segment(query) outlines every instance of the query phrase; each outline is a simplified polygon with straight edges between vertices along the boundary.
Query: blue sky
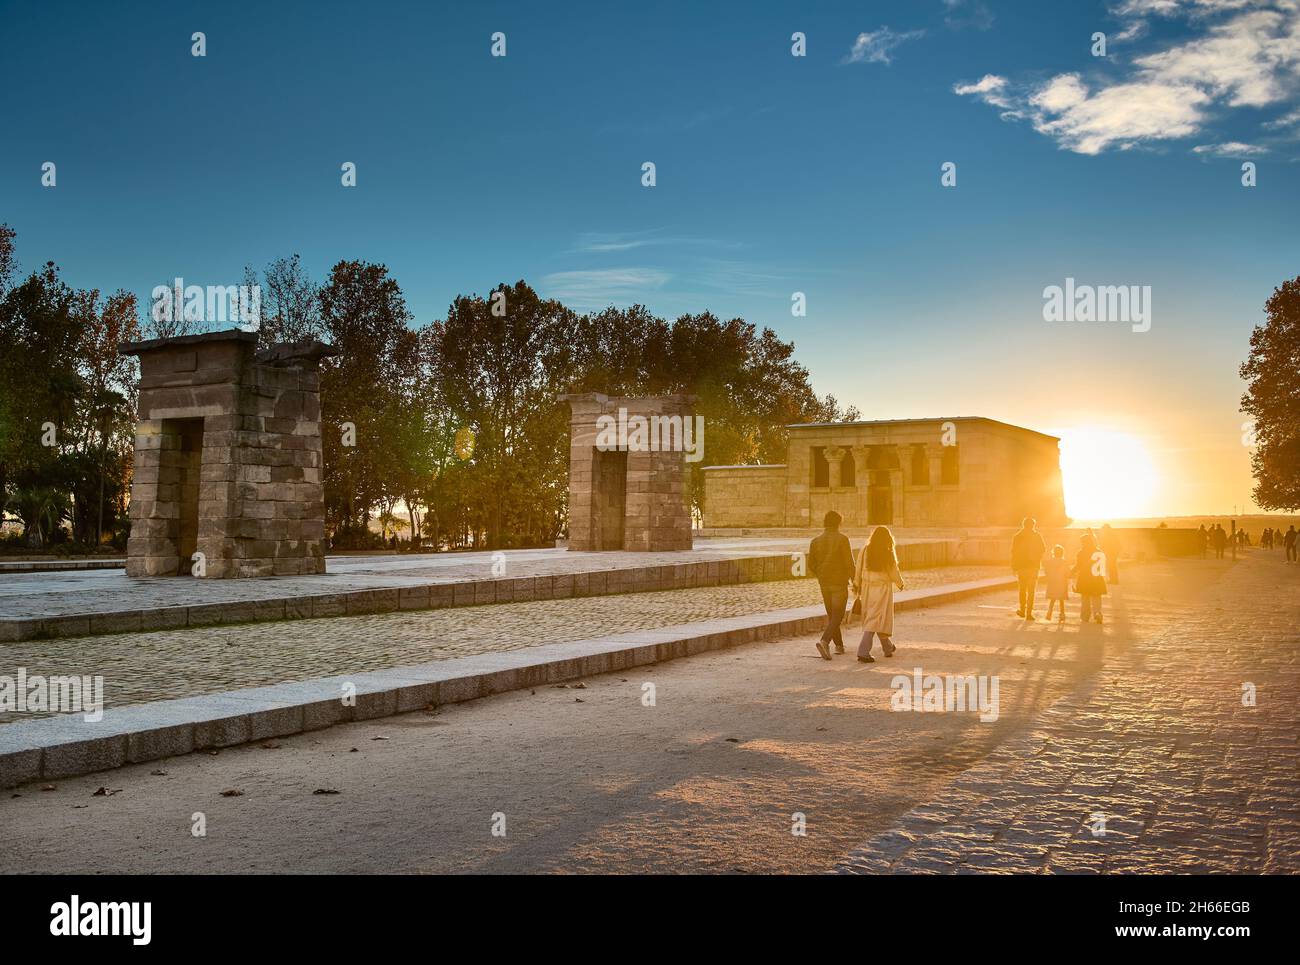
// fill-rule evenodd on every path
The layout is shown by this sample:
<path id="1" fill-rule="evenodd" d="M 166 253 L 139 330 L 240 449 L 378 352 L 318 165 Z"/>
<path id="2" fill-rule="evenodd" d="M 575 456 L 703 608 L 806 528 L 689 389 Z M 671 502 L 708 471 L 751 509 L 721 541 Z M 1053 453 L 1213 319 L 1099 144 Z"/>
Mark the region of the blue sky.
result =
<path id="1" fill-rule="evenodd" d="M 921 0 L 899 3 L 47 3 L 0 1 L 0 219 L 15 227 L 24 268 L 55 259 L 72 285 L 148 292 L 177 275 L 197 285 L 238 283 L 243 267 L 297 252 L 318 279 L 343 257 L 387 263 L 420 323 L 441 316 L 453 297 L 521 278 L 578 309 L 640 301 L 664 316 L 703 310 L 768 325 L 793 342 L 816 387 L 881 418 L 982 414 L 1048 431 L 1094 430 L 1139 436 L 1161 480 L 1157 512 L 1225 511 L 1247 499 L 1250 482 L 1235 372 L 1271 288 L 1300 272 L 1296 228 L 1300 195 L 1300 9 L 1290 0 L 1124 0 L 1065 3 Z M 1152 331 L 1138 335 L 1121 323 L 1045 323 L 1042 290 L 1071 276 L 1083 284 L 1152 286 Z M 1257 164 L 1258 186 L 1241 187 L 1241 161 Z M 57 188 L 40 186 L 42 162 L 57 163 Z M 1108 58 L 1091 56 L 1093 32 L 1107 33 Z M 490 57 L 492 32 L 506 33 L 507 57 Z M 357 164 L 357 187 L 340 186 L 342 162 Z M 957 187 L 940 186 L 942 162 L 957 164 Z M 791 317 L 792 292 L 807 294 L 807 317 Z M 207 57 L 191 57 L 192 32 L 206 33 Z M 792 32 L 807 35 L 807 57 L 791 56 Z M 657 186 L 641 186 L 642 162 L 656 164 Z"/>

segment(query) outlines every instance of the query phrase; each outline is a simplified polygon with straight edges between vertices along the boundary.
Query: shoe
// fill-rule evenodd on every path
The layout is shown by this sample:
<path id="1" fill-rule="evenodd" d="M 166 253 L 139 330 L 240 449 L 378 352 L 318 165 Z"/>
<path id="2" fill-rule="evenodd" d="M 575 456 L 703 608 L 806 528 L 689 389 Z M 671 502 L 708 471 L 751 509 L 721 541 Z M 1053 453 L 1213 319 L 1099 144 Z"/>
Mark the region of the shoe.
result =
<path id="1" fill-rule="evenodd" d="M 897 649 L 895 645 L 890 644 L 885 649 L 883 655 L 888 658 L 893 656 Z"/>
<path id="2" fill-rule="evenodd" d="M 1094 618 L 1094 622 L 1099 625 L 1103 623 L 1103 618 L 1099 615 Z"/>
<path id="3" fill-rule="evenodd" d="M 1025 619 L 1028 621 L 1036 621 L 1035 615 L 1031 612 L 1026 615 Z"/>
<path id="4" fill-rule="evenodd" d="M 1023 609 L 1019 609 L 1016 611 L 1016 615 L 1023 618 L 1025 615 L 1025 613 Z"/>
<path id="5" fill-rule="evenodd" d="M 821 657 L 826 660 L 831 660 L 830 651 L 825 641 L 818 641 L 816 644 L 816 648 Z"/>
<path id="6" fill-rule="evenodd" d="M 1058 623 L 1063 625 L 1066 621 L 1066 619 L 1063 614 L 1058 620 Z"/>
<path id="7" fill-rule="evenodd" d="M 834 652 L 838 655 L 842 655 L 846 653 L 845 647 L 837 645 Z"/>
<path id="8" fill-rule="evenodd" d="M 857 659 L 858 662 L 867 663 L 872 663 L 876 662 L 872 656 L 869 655 L 865 656 L 858 656 Z"/>

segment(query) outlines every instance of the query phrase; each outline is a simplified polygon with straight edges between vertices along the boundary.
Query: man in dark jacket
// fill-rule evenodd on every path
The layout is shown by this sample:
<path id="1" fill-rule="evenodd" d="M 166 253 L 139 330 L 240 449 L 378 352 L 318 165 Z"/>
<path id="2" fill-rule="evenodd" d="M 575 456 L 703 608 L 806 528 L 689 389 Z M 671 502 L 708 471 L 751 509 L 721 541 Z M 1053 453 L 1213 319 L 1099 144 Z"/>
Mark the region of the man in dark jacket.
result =
<path id="1" fill-rule="evenodd" d="M 1031 621 L 1035 619 L 1033 612 L 1035 602 L 1036 586 L 1042 559 L 1046 552 L 1046 546 L 1042 536 L 1036 529 L 1036 519 L 1027 516 L 1022 522 L 1022 527 L 1015 535 L 1012 542 L 1011 565 L 1018 578 L 1019 590 L 1019 606 L 1017 615 Z"/>
<path id="2" fill-rule="evenodd" d="M 827 623 L 815 647 L 825 660 L 831 660 L 829 642 L 834 641 L 837 653 L 845 653 L 845 648 L 841 633 L 841 626 L 848 600 L 848 585 L 853 576 L 854 562 L 849 540 L 839 530 L 842 520 L 841 515 L 832 510 L 824 518 L 824 532 L 810 542 L 808 554 L 809 567 L 813 575 L 818 579 L 827 616 Z"/>

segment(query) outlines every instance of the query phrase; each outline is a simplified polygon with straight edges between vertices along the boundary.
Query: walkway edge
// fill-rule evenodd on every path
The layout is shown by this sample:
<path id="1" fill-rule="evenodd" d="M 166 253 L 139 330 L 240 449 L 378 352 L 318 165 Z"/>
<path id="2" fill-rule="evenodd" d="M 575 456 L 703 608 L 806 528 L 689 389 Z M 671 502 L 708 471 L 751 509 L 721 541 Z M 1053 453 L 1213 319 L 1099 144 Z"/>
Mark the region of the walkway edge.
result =
<path id="1" fill-rule="evenodd" d="M 820 605 L 704 621 L 589 640 L 544 645 L 521 650 L 471 656 L 374 671 L 106 709 L 100 722 L 90 722 L 75 714 L 0 725 L 0 788 L 71 777 L 203 750 L 237 745 L 326 728 L 335 724 L 373 719 L 507 692 L 642 666 L 762 640 L 814 632 L 825 618 Z M 897 610 L 920 609 L 1015 585 L 1015 578 L 993 578 L 895 594 Z"/>

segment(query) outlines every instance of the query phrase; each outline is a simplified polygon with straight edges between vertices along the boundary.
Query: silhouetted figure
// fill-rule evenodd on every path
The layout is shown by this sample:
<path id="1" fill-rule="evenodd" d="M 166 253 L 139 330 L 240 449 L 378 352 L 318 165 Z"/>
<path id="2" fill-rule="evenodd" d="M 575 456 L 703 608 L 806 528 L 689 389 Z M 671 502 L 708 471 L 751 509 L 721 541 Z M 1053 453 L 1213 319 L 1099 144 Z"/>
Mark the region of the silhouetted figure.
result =
<path id="1" fill-rule="evenodd" d="M 1105 556 L 1105 568 L 1104 576 L 1109 584 L 1119 584 L 1119 560 L 1121 552 L 1121 544 L 1117 532 L 1107 523 L 1102 526 L 1099 542 L 1100 549 Z"/>
<path id="2" fill-rule="evenodd" d="M 1046 597 L 1048 601 L 1047 620 L 1051 621 L 1054 605 L 1059 607 L 1059 623 L 1065 623 L 1065 606 L 1069 591 L 1068 587 L 1070 567 L 1065 557 L 1065 548 L 1058 543 L 1052 549 L 1052 556 L 1044 562 L 1043 567 L 1046 578 Z"/>
<path id="3" fill-rule="evenodd" d="M 1286 552 L 1286 561 L 1288 563 L 1297 561 L 1298 552 L 1297 541 L 1297 532 L 1294 525 L 1291 525 L 1284 536 L 1283 541 L 1284 548 Z"/>
<path id="4" fill-rule="evenodd" d="M 1198 531 L 1198 538 L 1201 558 L 1205 558 L 1207 554 L 1207 550 L 1210 542 L 1210 534 L 1206 529 L 1205 525 L 1201 524 Z"/>
<path id="5" fill-rule="evenodd" d="M 1273 548 L 1273 530 L 1269 527 L 1265 527 L 1261 535 L 1260 543 L 1261 547 L 1270 550 Z"/>
<path id="6" fill-rule="evenodd" d="M 1212 541 L 1216 555 L 1216 559 L 1224 559 L 1225 549 L 1228 544 L 1228 536 L 1221 524 L 1216 523 L 1212 532 Z"/>
<path id="7" fill-rule="evenodd" d="M 824 518 L 825 531 L 811 541 L 808 553 L 809 567 L 819 582 L 827 617 L 827 623 L 816 646 L 819 653 L 826 661 L 831 659 L 829 643 L 833 641 L 838 653 L 845 653 L 841 630 L 841 626 L 848 600 L 848 585 L 854 574 L 854 561 L 849 541 L 839 530 L 842 520 L 841 515 L 832 510 Z"/>
<path id="8" fill-rule="evenodd" d="M 1100 554 L 1096 538 L 1089 533 L 1082 536 L 1080 543 L 1081 547 L 1076 557 L 1074 570 L 1076 590 L 1081 595 L 1081 623 L 1087 623 L 1091 619 L 1098 624 L 1102 624 L 1101 597 L 1107 594 L 1106 581 L 1104 577 L 1104 554 Z"/>
<path id="9" fill-rule="evenodd" d="M 853 580 L 854 593 L 860 601 L 863 616 L 862 633 L 856 657 L 861 662 L 874 662 L 871 652 L 874 635 L 879 634 L 884 657 L 892 657 L 897 649 L 892 643 L 894 606 L 893 596 L 894 588 L 903 589 L 895 548 L 895 540 L 887 526 L 877 526 L 859 556 Z"/>
<path id="10" fill-rule="evenodd" d="M 1046 544 L 1036 527 L 1036 519 L 1027 516 L 1022 522 L 1022 527 L 1015 535 L 1012 542 L 1011 565 L 1017 577 L 1019 585 L 1019 604 L 1017 615 L 1031 621 L 1035 619 L 1033 612 L 1037 580 L 1042 559 L 1046 552 Z"/>

